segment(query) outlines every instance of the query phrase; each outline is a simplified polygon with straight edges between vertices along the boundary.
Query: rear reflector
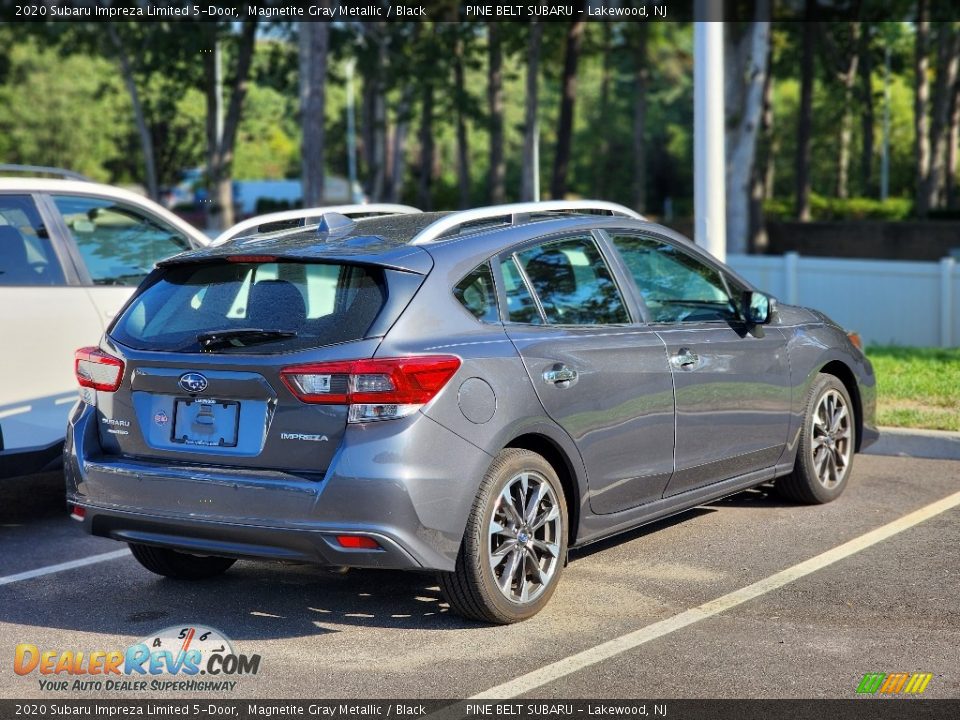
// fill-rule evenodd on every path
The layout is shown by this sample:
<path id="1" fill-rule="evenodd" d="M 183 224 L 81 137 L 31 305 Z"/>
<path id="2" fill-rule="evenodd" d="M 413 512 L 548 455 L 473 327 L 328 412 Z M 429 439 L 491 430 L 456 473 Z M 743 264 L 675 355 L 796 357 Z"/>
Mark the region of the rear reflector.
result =
<path id="1" fill-rule="evenodd" d="M 123 375 L 124 364 L 121 360 L 103 352 L 96 347 L 86 347 L 75 351 L 75 375 L 80 386 L 108 392 L 113 392 L 118 389 Z"/>
<path id="2" fill-rule="evenodd" d="M 85 508 L 80 506 L 74 505 L 70 507 L 70 517 L 75 520 L 82 521 L 85 517 Z"/>
<path id="3" fill-rule="evenodd" d="M 435 397 L 460 367 L 461 360 L 454 356 L 418 356 L 416 357 L 371 359 L 302 365 L 285 368 L 281 373 L 282 380 L 294 395 L 304 403 L 350 405 L 348 420 L 354 423 L 398 418 L 411 414 Z"/>
<path id="4" fill-rule="evenodd" d="M 380 549 L 380 545 L 373 538 L 360 535 L 337 535 L 336 540 L 341 547 L 352 549 L 369 549 L 373 550 Z"/>

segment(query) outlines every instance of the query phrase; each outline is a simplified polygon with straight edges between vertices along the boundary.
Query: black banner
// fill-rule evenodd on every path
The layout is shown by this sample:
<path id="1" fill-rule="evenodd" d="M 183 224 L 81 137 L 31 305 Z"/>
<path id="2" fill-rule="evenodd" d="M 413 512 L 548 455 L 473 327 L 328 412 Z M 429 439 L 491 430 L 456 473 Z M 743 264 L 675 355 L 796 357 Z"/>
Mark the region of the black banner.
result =
<path id="1" fill-rule="evenodd" d="M 819 21 L 913 21 L 916 17 L 916 1 L 892 5 L 888 0 L 863 0 L 859 2 L 807 3 L 802 0 L 777 0 L 761 17 L 754 0 L 569 0 L 538 0 L 531 2 L 511 0 L 245 0 L 238 2 L 191 2 L 182 0 L 0 0 L 0 19 L 17 22 L 161 21 L 235 22 L 254 19 L 279 22 L 466 21 L 489 22 L 528 22 L 533 19 L 550 22 L 639 22 L 740 21 L 771 20 L 776 22 Z M 960 6 L 953 2 L 929 3 L 930 20 L 937 21 L 960 20 Z"/>
<path id="2" fill-rule="evenodd" d="M 848 700 L 423 700 L 138 700 L 0 700 L 0 719 L 33 718 L 37 720 L 68 718 L 107 718 L 121 720 L 138 717 L 163 718 L 231 718 L 238 720 L 289 718 L 324 718 L 328 720 L 409 720 L 420 718 L 439 720 L 485 719 L 490 720 L 550 720 L 626 718 L 685 720 L 882 720 L 922 718 L 926 720 L 954 720 L 960 716 L 960 700 L 937 700 L 866 697 Z"/>

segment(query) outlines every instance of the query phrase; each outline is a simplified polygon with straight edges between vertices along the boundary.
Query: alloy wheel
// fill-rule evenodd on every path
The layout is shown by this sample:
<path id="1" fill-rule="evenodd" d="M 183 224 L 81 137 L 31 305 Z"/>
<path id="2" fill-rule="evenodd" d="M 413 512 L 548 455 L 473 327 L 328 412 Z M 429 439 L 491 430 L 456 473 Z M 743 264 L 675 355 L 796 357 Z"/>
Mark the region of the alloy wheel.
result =
<path id="1" fill-rule="evenodd" d="M 850 462 L 853 447 L 852 438 L 851 414 L 843 397 L 837 390 L 831 389 L 822 395 L 813 414 L 811 432 L 811 450 L 813 458 L 813 466 L 819 481 L 824 487 L 831 489 L 843 480 Z"/>
<path id="2" fill-rule="evenodd" d="M 509 480 L 497 498 L 488 533 L 489 564 L 498 588 L 503 596 L 512 602 L 525 603 L 536 600 L 548 587 L 560 563 L 560 540 L 563 529 L 557 497 L 546 478 L 535 472 L 521 472 Z"/>

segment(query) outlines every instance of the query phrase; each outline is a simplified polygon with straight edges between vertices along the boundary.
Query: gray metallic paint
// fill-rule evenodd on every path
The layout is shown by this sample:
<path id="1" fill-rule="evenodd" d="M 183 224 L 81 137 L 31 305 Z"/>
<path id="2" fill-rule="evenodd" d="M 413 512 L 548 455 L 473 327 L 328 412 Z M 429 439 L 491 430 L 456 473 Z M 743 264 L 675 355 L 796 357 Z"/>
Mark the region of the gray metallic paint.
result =
<path id="1" fill-rule="evenodd" d="M 141 419 L 121 394 L 98 393 L 98 408 L 80 403 L 71 419 L 66 450 L 68 500 L 87 508 L 86 528 L 93 533 L 203 553 L 291 559 L 351 566 L 452 570 L 468 516 L 480 482 L 493 457 L 504 447 L 535 441 L 547 443 L 564 461 L 558 469 L 575 519 L 570 545 L 582 545 L 774 478 L 792 469 L 809 386 L 827 363 L 842 363 L 854 380 L 851 392 L 862 409 L 859 448 L 874 440 L 875 381 L 869 362 L 830 319 L 810 310 L 781 305 L 769 324 L 748 333 L 730 326 L 693 329 L 649 325 L 640 294 L 602 231 L 622 228 L 678 243 L 746 289 L 753 286 L 670 230 L 649 223 L 618 218 L 569 216 L 514 226 L 502 226 L 414 248 L 362 234 L 376 223 L 360 221 L 355 235 L 324 243 L 305 235 L 226 245 L 175 258 L 174 263 L 251 252 L 380 264 L 427 276 L 398 317 L 366 340 L 283 355 L 186 354 L 134 351 L 105 338 L 101 347 L 127 361 L 125 382 L 162 391 L 184 371 L 204 371 L 214 384 L 254 373 L 248 388 L 222 386 L 225 393 L 246 392 L 276 406 L 273 415 L 265 411 L 263 453 L 226 463 L 223 453 L 179 453 L 150 447 L 138 436 L 120 453 L 100 431 L 103 416 Z M 517 245 L 587 230 L 595 232 L 636 323 L 600 329 L 551 327 L 479 322 L 456 301 L 450 289 L 476 266 Z M 402 420 L 345 426 L 342 408 L 298 407 L 278 378 L 279 368 L 302 362 L 410 354 L 455 354 L 463 366 L 433 401 L 419 412 Z M 277 445 L 271 438 L 288 419 L 300 423 L 310 416 L 310 426 L 329 433 L 332 442 L 322 450 Z M 382 539 L 383 551 L 347 551 L 330 543 L 329 532 L 368 532 Z M 575 363 L 583 375 L 568 388 L 548 387 L 539 378 L 546 366 L 559 362 Z M 702 348 L 703 370 L 670 370 L 668 355 L 685 344 Z M 488 386 L 477 401 L 474 378 Z M 679 412 L 674 430 L 674 382 Z"/>

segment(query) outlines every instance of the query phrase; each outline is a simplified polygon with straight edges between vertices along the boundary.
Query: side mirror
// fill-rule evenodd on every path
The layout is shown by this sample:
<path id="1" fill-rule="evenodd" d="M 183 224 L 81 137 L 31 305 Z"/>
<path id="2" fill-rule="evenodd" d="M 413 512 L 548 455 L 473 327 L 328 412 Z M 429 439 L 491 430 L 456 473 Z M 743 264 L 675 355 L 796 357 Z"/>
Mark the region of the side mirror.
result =
<path id="1" fill-rule="evenodd" d="M 743 306 L 745 310 L 746 320 L 750 325 L 762 325 L 770 322 L 771 318 L 776 306 L 776 301 L 769 296 L 761 292 L 749 291 L 745 291 L 743 301 Z"/>

